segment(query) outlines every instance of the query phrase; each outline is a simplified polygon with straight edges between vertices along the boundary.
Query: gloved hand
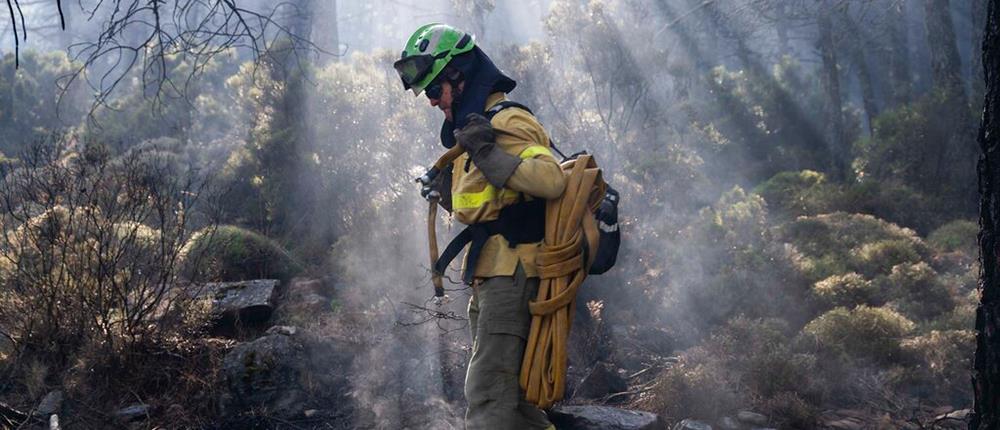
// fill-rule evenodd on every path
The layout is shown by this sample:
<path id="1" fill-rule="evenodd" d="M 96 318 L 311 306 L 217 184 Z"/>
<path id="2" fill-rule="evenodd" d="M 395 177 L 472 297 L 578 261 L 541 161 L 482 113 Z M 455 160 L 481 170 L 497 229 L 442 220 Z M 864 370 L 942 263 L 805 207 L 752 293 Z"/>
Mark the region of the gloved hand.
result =
<path id="1" fill-rule="evenodd" d="M 467 123 L 464 128 L 454 131 L 455 140 L 471 155 L 484 150 L 488 150 L 488 146 L 495 145 L 495 133 L 490 120 L 482 115 L 474 113 L 469 113 L 466 118 Z"/>
<path id="2" fill-rule="evenodd" d="M 478 169 L 482 172 L 490 184 L 501 189 L 514 172 L 522 160 L 518 157 L 507 153 L 496 147 L 496 134 L 489 119 L 480 114 L 470 113 L 466 118 L 467 122 L 466 126 L 454 132 L 456 140 L 466 151 Z"/>
<path id="3" fill-rule="evenodd" d="M 618 221 L 617 206 L 620 199 L 619 193 L 608 185 L 606 188 L 606 193 L 596 212 L 595 216 L 603 224 L 602 229 L 605 226 L 610 227 L 615 227 Z"/>
<path id="4" fill-rule="evenodd" d="M 437 201 L 446 211 L 451 212 L 451 192 L 452 164 L 448 164 L 442 171 L 437 171 L 437 169 L 433 169 L 416 180 L 422 185 L 420 195 L 430 202 Z"/>

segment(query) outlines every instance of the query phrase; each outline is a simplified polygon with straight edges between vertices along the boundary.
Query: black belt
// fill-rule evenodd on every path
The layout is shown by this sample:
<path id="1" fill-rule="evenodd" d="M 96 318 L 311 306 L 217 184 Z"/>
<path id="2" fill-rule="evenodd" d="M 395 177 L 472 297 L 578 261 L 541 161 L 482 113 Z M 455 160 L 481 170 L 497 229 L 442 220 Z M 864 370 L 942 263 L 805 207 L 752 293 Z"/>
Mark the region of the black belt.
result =
<path id="1" fill-rule="evenodd" d="M 434 265 L 433 269 L 435 273 L 443 275 L 448 266 L 467 244 L 471 244 L 467 255 L 466 264 L 462 279 L 465 284 L 472 284 L 477 261 L 482 249 L 489 237 L 499 234 L 507 240 L 510 248 L 514 248 L 518 244 L 539 242 L 544 239 L 545 219 L 545 199 L 540 199 L 528 201 L 523 201 L 502 208 L 496 220 L 481 223 L 471 224 L 458 234 L 448 245 Z"/>

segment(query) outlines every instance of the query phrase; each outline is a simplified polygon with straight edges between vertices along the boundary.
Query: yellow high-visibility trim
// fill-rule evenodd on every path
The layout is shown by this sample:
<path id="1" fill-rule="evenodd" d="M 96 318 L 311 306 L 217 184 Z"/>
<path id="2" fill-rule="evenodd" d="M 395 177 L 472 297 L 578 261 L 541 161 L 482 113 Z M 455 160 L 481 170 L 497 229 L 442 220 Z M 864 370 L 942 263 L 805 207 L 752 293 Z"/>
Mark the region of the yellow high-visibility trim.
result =
<path id="1" fill-rule="evenodd" d="M 551 152 L 548 148 L 541 145 L 532 145 L 527 148 L 520 153 L 519 156 L 522 159 L 527 159 L 532 158 L 538 155 L 547 155 L 554 158 Z"/>
<path id="2" fill-rule="evenodd" d="M 473 193 L 457 193 L 453 195 L 452 202 L 452 210 L 473 209 L 481 207 L 487 203 L 496 199 L 497 195 L 496 188 L 491 185 L 487 185 L 482 191 Z M 504 200 L 512 200 L 517 197 L 516 192 L 505 188 L 500 192 L 500 197 Z"/>

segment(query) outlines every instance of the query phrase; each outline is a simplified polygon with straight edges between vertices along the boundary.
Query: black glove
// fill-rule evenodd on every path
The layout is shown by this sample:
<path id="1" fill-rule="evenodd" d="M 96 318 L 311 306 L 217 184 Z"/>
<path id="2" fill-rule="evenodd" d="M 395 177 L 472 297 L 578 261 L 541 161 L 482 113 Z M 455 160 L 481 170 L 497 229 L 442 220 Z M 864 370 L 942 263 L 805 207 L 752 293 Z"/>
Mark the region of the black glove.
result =
<path id="1" fill-rule="evenodd" d="M 429 201 L 437 201 L 446 211 L 451 212 L 451 193 L 452 163 L 445 167 L 443 171 L 439 171 L 434 167 L 424 175 L 416 180 L 421 184 L 421 189 L 420 193 L 422 197 Z"/>
<path id="2" fill-rule="evenodd" d="M 467 123 L 465 127 L 454 132 L 456 140 L 466 151 L 478 169 L 482 171 L 489 183 L 498 188 L 502 188 L 521 162 L 521 158 L 508 154 L 496 146 L 496 136 L 490 120 L 480 114 L 472 113 L 466 117 Z"/>
<path id="3" fill-rule="evenodd" d="M 597 210 L 595 215 L 597 219 L 610 228 L 618 223 L 617 206 L 620 199 L 619 193 L 608 185 L 606 188 L 606 192 L 605 196 Z"/>
<path id="4" fill-rule="evenodd" d="M 482 115 L 474 113 L 469 113 L 466 118 L 466 126 L 453 132 L 457 142 L 471 155 L 486 149 L 486 147 L 495 144 L 496 137 L 490 120 Z"/>

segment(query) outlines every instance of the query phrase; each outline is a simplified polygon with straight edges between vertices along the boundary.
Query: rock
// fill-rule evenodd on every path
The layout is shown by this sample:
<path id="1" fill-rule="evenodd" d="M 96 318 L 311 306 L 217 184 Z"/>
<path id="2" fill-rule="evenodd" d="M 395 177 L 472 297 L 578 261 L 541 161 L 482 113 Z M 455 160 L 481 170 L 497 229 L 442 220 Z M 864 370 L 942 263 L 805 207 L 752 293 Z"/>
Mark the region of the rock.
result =
<path id="1" fill-rule="evenodd" d="M 725 430 L 740 430 L 742 427 L 737 420 L 731 417 L 723 417 L 716 422 L 718 429 Z"/>
<path id="2" fill-rule="evenodd" d="M 737 420 L 744 423 L 756 426 L 763 426 L 767 425 L 768 421 L 768 417 L 764 415 L 750 411 L 739 411 L 736 416 Z"/>
<path id="3" fill-rule="evenodd" d="M 691 419 L 684 419 L 673 426 L 672 430 L 713 430 L 712 426 L 697 420 Z"/>
<path id="4" fill-rule="evenodd" d="M 201 297 L 211 300 L 213 314 L 217 317 L 216 325 L 225 327 L 236 325 L 237 323 L 250 325 L 262 323 L 269 319 L 274 309 L 277 290 L 280 281 L 263 279 L 247 281 L 215 283 L 204 284 Z"/>
<path id="5" fill-rule="evenodd" d="M 665 356 L 669 355 L 674 352 L 675 346 L 675 342 L 671 334 L 666 330 L 659 327 L 651 326 L 638 326 L 635 335 L 638 343 L 648 350 L 658 355 Z"/>
<path id="6" fill-rule="evenodd" d="M 299 416 L 303 413 L 305 394 L 299 382 L 301 377 L 306 371 L 307 362 L 302 344 L 294 337 L 285 334 L 271 333 L 252 341 L 237 345 L 224 357 L 221 372 L 226 389 L 219 400 L 222 417 L 232 417 L 251 409 L 265 413 L 271 413 L 286 417 Z"/>
<path id="7" fill-rule="evenodd" d="M 628 387 L 626 381 L 617 373 L 617 369 L 612 365 L 598 362 L 582 379 L 573 393 L 573 397 L 592 399 L 599 399 L 609 394 L 627 391 Z"/>
<path id="8" fill-rule="evenodd" d="M 657 415 L 651 413 L 621 409 L 607 406 L 585 405 L 565 406 L 557 407 L 549 412 L 549 417 L 552 423 L 559 429 L 574 430 L 651 430 L 663 428 L 664 424 Z"/>
<path id="9" fill-rule="evenodd" d="M 868 420 L 864 414 L 858 411 L 845 409 L 841 410 L 824 412 L 820 417 L 820 422 L 821 428 L 836 430 L 861 430 L 869 427 L 865 424 Z"/>
<path id="10" fill-rule="evenodd" d="M 295 336 L 299 328 L 292 326 L 278 325 L 280 326 L 274 326 L 268 329 L 265 333 L 267 335 L 274 335 Z"/>
<path id="11" fill-rule="evenodd" d="M 44 396 L 35 410 L 35 414 L 44 417 L 46 417 L 50 415 L 59 413 L 62 407 L 64 395 L 62 391 L 57 390 L 48 393 Z"/>
<path id="12" fill-rule="evenodd" d="M 326 295 L 326 291 L 331 290 L 325 281 L 318 279 L 295 278 L 291 281 L 275 313 L 274 319 L 282 324 L 289 324 L 303 326 L 314 321 L 318 315 L 331 312 L 334 308 L 332 300 Z"/>
<path id="13" fill-rule="evenodd" d="M 113 414 L 117 419 L 124 422 L 129 422 L 139 420 L 146 417 L 149 414 L 150 406 L 145 404 L 135 404 L 118 410 Z"/>
<path id="14" fill-rule="evenodd" d="M 963 409 L 961 410 L 957 410 L 936 416 L 935 421 L 937 426 L 947 429 L 963 429 L 968 427 L 968 423 L 972 413 L 972 409 Z"/>

